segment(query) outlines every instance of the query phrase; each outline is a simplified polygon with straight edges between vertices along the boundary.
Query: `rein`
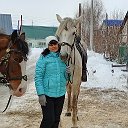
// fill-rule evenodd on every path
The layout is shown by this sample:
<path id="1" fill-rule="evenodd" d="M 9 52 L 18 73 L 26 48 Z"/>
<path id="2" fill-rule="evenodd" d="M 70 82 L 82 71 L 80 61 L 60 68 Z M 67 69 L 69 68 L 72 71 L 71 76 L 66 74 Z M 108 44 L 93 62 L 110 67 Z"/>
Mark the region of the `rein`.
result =
<path id="1" fill-rule="evenodd" d="M 68 74 L 68 83 L 71 83 L 72 85 L 73 81 L 72 79 L 71 81 L 71 75 L 73 79 L 75 68 L 76 67 L 74 67 L 72 75 L 70 74 Z M 72 60 L 71 56 L 70 56 L 67 61 L 67 66 L 69 66 L 70 60 L 70 58 L 72 63 Z M 74 52 L 74 60 L 73 58 L 74 62 L 73 64 L 75 65 L 75 48 L 73 46 Z M 71 50 L 71 52 L 72 52 L 72 51 Z M 70 54 L 71 54 L 71 53 L 70 52 Z"/>
<path id="2" fill-rule="evenodd" d="M 12 96 L 11 94 L 8 100 L 8 102 L 5 108 L 2 112 L 3 113 L 6 111 L 8 107 L 12 97 Z"/>

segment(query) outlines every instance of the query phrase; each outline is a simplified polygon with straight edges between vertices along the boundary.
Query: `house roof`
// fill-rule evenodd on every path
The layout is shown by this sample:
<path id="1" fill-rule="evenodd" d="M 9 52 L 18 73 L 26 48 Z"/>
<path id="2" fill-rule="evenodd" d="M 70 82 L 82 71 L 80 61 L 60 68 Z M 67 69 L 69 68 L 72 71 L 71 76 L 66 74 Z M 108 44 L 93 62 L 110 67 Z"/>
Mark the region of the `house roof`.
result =
<path id="1" fill-rule="evenodd" d="M 57 29 L 57 27 L 53 27 L 39 26 L 29 26 L 23 25 L 22 27 L 22 31 L 25 32 L 27 38 L 36 39 L 44 39 L 48 36 L 53 35 L 55 35 L 55 33 Z"/>
<path id="2" fill-rule="evenodd" d="M 11 34 L 13 30 L 12 27 L 12 23 L 11 14 L 0 14 L 0 32 L 10 35 Z"/>
<path id="3" fill-rule="evenodd" d="M 109 20 L 105 19 L 107 20 L 103 20 L 103 24 L 105 24 L 107 26 L 121 26 L 121 25 L 123 21 L 124 20 Z"/>

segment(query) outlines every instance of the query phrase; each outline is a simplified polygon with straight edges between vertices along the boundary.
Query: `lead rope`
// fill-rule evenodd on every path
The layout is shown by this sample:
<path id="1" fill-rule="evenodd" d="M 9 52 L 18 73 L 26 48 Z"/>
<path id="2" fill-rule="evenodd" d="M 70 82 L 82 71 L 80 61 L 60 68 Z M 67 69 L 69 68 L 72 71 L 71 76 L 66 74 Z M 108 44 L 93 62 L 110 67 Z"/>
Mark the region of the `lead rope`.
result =
<path id="1" fill-rule="evenodd" d="M 71 83 L 72 85 L 72 82 L 70 78 L 71 78 L 71 73 L 67 73 L 67 76 L 68 80 L 67 84 Z M 69 63 L 71 57 L 70 56 L 67 62 L 68 62 L 66 65 L 69 66 Z"/>
<path id="2" fill-rule="evenodd" d="M 73 78 L 75 67 L 71 76 L 71 74 L 71 73 L 66 74 L 68 75 L 68 83 L 67 84 L 69 84 L 69 83 L 72 84 L 73 83 L 73 79 L 72 81 L 71 78 L 72 76 L 72 80 Z M 72 64 L 75 64 L 75 51 L 74 44 L 73 42 L 72 48 L 70 54 L 70 56 L 74 48 L 74 63 Z M 71 57 L 71 55 L 68 59 L 67 64 L 68 67 L 69 65 L 70 59 L 73 59 Z M 72 60 L 71 60 L 71 61 L 72 61 Z"/>
<path id="3" fill-rule="evenodd" d="M 6 111 L 8 107 L 12 97 L 12 96 L 11 94 L 8 100 L 8 102 L 5 108 L 2 112 L 3 113 Z"/>

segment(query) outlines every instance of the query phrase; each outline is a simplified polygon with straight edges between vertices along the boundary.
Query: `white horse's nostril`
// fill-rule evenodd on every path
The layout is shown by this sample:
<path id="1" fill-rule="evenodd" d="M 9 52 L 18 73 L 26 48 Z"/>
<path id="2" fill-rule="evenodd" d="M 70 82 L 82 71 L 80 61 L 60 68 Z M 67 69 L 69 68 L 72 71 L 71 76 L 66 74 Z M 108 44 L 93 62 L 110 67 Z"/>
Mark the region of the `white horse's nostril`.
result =
<path id="1" fill-rule="evenodd" d="M 61 55 L 63 54 L 60 55 L 61 60 L 65 62 L 66 61 L 67 61 L 68 56 L 67 52 L 66 54 Z"/>
<path id="2" fill-rule="evenodd" d="M 69 54 L 66 52 L 61 52 L 61 56 L 67 56 Z"/>

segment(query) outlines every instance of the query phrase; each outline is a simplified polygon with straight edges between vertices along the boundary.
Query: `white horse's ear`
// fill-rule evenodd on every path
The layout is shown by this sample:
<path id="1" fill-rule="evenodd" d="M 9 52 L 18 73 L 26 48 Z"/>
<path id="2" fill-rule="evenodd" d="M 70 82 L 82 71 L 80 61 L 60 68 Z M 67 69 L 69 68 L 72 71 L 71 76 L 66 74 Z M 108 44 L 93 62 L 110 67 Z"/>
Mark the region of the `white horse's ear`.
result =
<path id="1" fill-rule="evenodd" d="M 56 14 L 57 20 L 61 23 L 63 19 L 59 16 L 61 15 Z"/>
<path id="2" fill-rule="evenodd" d="M 82 16 L 81 16 L 75 19 L 75 25 L 76 25 L 82 21 Z"/>

